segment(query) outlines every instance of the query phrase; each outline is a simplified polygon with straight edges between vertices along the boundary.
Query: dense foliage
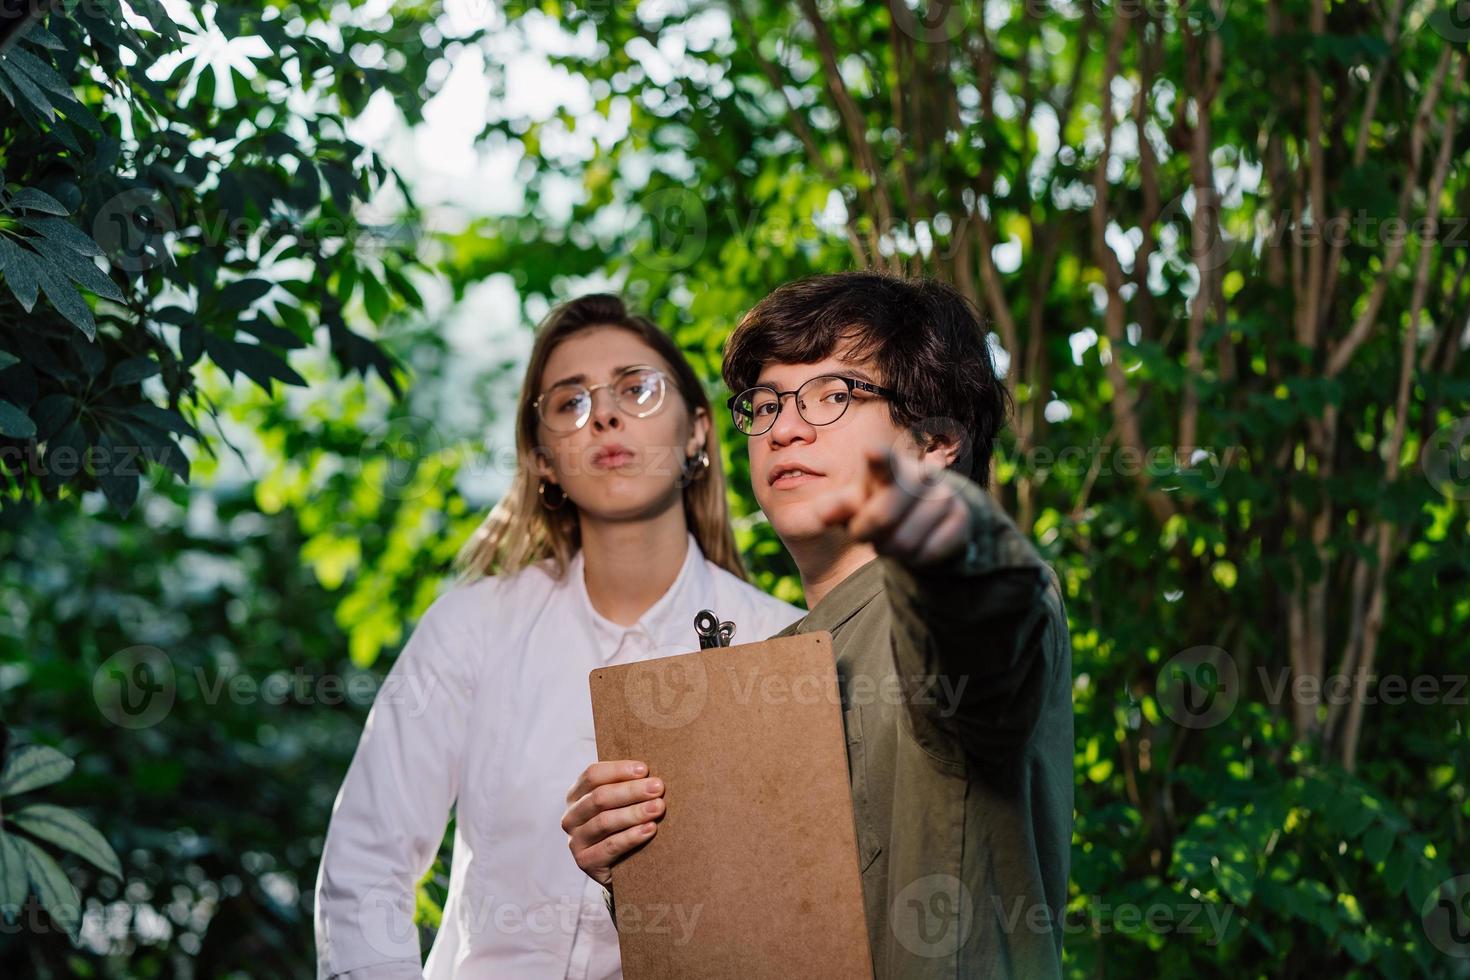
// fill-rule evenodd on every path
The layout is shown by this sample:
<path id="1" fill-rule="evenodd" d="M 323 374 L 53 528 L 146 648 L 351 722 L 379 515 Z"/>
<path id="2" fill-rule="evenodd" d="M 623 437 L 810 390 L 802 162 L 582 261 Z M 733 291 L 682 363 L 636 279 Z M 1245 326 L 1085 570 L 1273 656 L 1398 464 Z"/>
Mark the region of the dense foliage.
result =
<path id="1" fill-rule="evenodd" d="M 425 422 L 443 398 L 444 344 L 414 285 L 432 279 L 462 297 L 490 275 L 511 275 L 528 313 L 606 276 L 672 332 L 716 391 L 721 346 L 736 317 L 775 284 L 812 271 L 868 266 L 949 278 L 983 309 L 1019 408 L 996 460 L 997 493 L 1064 577 L 1073 632 L 1079 787 L 1067 934 L 1068 971 L 1081 976 L 1465 976 L 1470 807 L 1465 666 L 1470 649 L 1470 377 L 1465 356 L 1470 308 L 1470 89 L 1464 25 L 1426 2 L 1290 0 L 1144 4 L 991 2 L 928 8 L 820 0 L 687 3 L 478 5 L 488 31 L 446 41 L 435 4 L 401 5 L 375 20 L 354 4 L 206 8 L 179 38 L 159 5 L 141 2 L 131 21 L 72 4 L 1 59 L 0 165 L 8 181 L 0 213 L 0 448 L 41 448 L 6 457 L 7 496 L 0 528 L 0 689 L 17 743 L 57 745 L 79 765 L 45 800 L 85 811 L 122 858 L 121 881 L 61 858 L 88 905 L 80 949 L 54 930 L 0 935 L 0 970 L 123 975 L 297 975 L 311 970 L 309 895 L 327 812 L 367 703 L 322 695 L 323 678 L 378 678 L 486 501 L 467 499 L 458 477 L 493 446 Z M 552 56 L 575 99 L 545 116 L 518 112 L 503 64 L 489 57 L 486 82 L 505 99 L 480 142 L 519 153 L 525 208 L 432 237 L 371 233 L 363 206 L 394 174 L 344 132 L 374 90 L 387 90 L 411 124 L 455 45 L 535 45 L 550 27 L 565 32 Z M 744 454 L 726 419 L 721 433 L 741 542 L 761 585 L 796 597 L 793 570 L 745 491 Z M 114 470 L 50 472 L 46 462 L 67 447 L 159 449 L 137 508 Z M 173 678 L 170 708 L 138 728 L 97 693 L 98 679 L 140 668 Z M 236 65 L 218 77 L 188 47 L 197 31 L 218 32 Z M 241 438 L 264 467 L 244 476 L 210 454 L 225 438 Z M 414 229 L 411 188 L 397 187 L 392 227 Z M 272 705 L 265 679 L 300 676 L 293 693 Z M 421 920 L 431 930 L 442 877 L 424 889 Z M 239 675 L 256 687 L 235 698 L 219 679 Z"/>

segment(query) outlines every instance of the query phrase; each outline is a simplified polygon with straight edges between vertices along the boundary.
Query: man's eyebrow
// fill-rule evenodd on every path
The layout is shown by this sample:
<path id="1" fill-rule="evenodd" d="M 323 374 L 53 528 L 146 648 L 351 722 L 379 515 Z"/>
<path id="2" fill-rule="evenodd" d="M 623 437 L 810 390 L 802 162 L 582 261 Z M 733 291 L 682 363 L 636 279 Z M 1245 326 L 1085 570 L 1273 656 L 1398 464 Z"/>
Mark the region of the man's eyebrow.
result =
<path id="1" fill-rule="evenodd" d="M 870 374 L 859 368 L 843 364 L 837 369 L 824 373 L 853 377 L 871 384 L 877 384 Z M 755 386 L 768 387 L 774 389 L 779 388 L 774 379 L 766 379 L 756 380 Z"/>
<path id="2" fill-rule="evenodd" d="M 558 385 L 570 383 L 577 384 L 585 384 L 587 380 L 587 375 L 579 373 L 558 380 L 548 387 L 554 387 Z M 611 375 L 615 377 L 625 371 L 633 367 L 648 367 L 652 365 L 641 364 L 636 364 L 619 366 L 612 369 Z"/>

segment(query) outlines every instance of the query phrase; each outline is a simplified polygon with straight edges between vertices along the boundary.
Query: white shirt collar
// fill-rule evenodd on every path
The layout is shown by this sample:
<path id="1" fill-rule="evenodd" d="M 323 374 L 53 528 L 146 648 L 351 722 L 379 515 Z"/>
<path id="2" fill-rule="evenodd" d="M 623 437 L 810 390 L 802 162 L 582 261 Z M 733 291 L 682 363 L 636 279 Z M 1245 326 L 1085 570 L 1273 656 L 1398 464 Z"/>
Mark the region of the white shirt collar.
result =
<path id="1" fill-rule="evenodd" d="M 606 618 L 594 608 L 586 589 L 584 570 L 584 552 L 579 548 L 568 567 L 566 582 L 599 640 L 597 651 L 603 662 L 611 661 L 629 633 L 643 634 L 654 648 L 673 648 L 662 651 L 664 655 L 698 649 L 698 638 L 694 625 L 694 617 L 700 610 L 693 607 L 690 596 L 708 594 L 707 584 L 709 575 L 704 556 L 692 532 L 687 532 L 687 549 L 683 564 L 673 583 L 657 601 L 631 626 L 622 626 Z"/>

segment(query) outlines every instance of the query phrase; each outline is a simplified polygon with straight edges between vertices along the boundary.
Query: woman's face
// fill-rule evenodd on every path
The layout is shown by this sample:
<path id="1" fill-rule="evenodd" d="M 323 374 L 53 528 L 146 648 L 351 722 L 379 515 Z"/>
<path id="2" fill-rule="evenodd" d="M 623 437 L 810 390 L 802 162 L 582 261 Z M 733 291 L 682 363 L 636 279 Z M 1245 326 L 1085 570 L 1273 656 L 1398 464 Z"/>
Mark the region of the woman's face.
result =
<path id="1" fill-rule="evenodd" d="M 704 449 L 710 420 L 702 408 L 692 417 L 674 384 L 673 373 L 666 361 L 634 332 L 616 327 L 597 327 L 578 332 L 554 347 L 537 388 L 549 416 L 562 411 L 566 429 L 578 413 L 564 410 L 567 388 L 550 389 L 569 379 L 589 388 L 603 384 L 591 393 L 590 414 L 583 426 L 570 432 L 553 429 L 538 415 L 538 442 L 550 455 L 537 461 L 540 478 L 560 486 L 584 515 L 610 520 L 635 519 L 656 514 L 682 499 L 684 461 Z M 653 414 L 639 418 L 619 406 L 614 385 L 625 367 L 642 365 L 659 369 L 665 376 L 663 402 Z"/>

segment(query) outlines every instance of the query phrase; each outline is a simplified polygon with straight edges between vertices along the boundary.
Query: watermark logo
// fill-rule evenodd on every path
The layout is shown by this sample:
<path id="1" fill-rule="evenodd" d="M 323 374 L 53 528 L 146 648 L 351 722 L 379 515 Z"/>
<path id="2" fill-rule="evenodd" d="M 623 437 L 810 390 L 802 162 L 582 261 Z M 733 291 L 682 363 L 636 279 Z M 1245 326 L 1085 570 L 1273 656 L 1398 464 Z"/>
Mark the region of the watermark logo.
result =
<path id="1" fill-rule="evenodd" d="M 992 896 L 996 920 L 1007 934 L 1015 934 L 1023 931 L 1043 935 L 1053 934 L 1059 929 L 1066 936 L 1100 936 L 1110 934 L 1136 935 L 1142 933 L 1199 936 L 1207 946 L 1215 946 L 1224 940 L 1235 911 L 1235 905 L 1185 901 L 1158 901 L 1145 905 L 1107 900 L 1097 895 L 1088 895 L 1082 904 L 1075 903 L 1063 913 L 1043 903 L 1028 903 L 1023 895 L 1003 902 L 1000 896 Z"/>
<path id="2" fill-rule="evenodd" d="M 1470 0 L 1451 0 L 1451 2 L 1429 16 L 1428 21 L 1433 30 L 1447 41 L 1462 43 L 1470 41 Z"/>
<path id="3" fill-rule="evenodd" d="M 418 933 L 414 923 L 415 901 L 413 889 L 392 878 L 380 882 L 365 892 L 359 901 L 356 925 L 366 943 L 375 952 L 386 957 L 418 956 Z"/>
<path id="4" fill-rule="evenodd" d="M 700 196 L 688 188 L 665 188 L 642 197 L 634 217 L 634 227 L 646 221 L 651 225 L 650 248 L 637 256 L 639 263 L 655 271 L 669 272 L 687 269 L 697 261 L 704 252 L 708 236 L 708 213 Z"/>
<path id="5" fill-rule="evenodd" d="M 281 668 L 258 677 L 229 665 L 212 670 L 202 665 L 179 670 L 169 656 L 156 647 L 141 645 L 119 650 L 100 665 L 93 678 L 93 696 L 103 717 L 117 726 L 133 730 L 151 727 L 163 721 L 181 698 L 211 706 L 224 704 L 309 707 L 351 704 L 360 707 L 378 706 L 410 718 L 422 717 L 432 709 L 437 688 L 436 677 L 411 670 L 397 670 L 381 678 L 370 671 L 314 673 L 299 665 L 289 672 Z M 181 695 L 178 682 L 181 673 L 185 683 Z"/>
<path id="6" fill-rule="evenodd" d="M 115 267 L 127 272 L 139 273 L 167 263 L 170 259 L 165 236 L 177 230 L 177 219 L 171 204 L 157 191 L 134 187 L 115 195 L 102 204 L 93 220 L 92 236 Z"/>
<path id="7" fill-rule="evenodd" d="M 935 958 L 951 955 L 963 945 L 973 929 L 975 908 L 971 892 L 962 880 L 952 875 L 937 873 L 922 877 L 910 883 L 897 894 L 890 906 L 890 926 L 894 935 L 905 949 L 917 956 Z"/>
<path id="8" fill-rule="evenodd" d="M 385 421 L 366 433 L 362 453 L 354 458 L 355 468 L 361 473 L 372 461 L 383 460 L 386 464 L 385 471 L 374 486 L 386 500 L 407 501 L 430 492 L 448 475 L 443 470 L 437 480 L 418 480 L 417 476 L 421 463 L 440 454 L 444 449 L 444 442 L 437 429 L 429 420 L 414 416 L 402 416 Z"/>
<path id="9" fill-rule="evenodd" d="M 1156 687 L 1158 704 L 1166 716 L 1182 727 L 1200 729 L 1212 727 L 1224 721 L 1233 710 L 1240 694 L 1240 680 L 1234 660 L 1221 648 L 1206 645 L 1189 648 L 1171 657 L 1160 670 Z"/>
<path id="10" fill-rule="evenodd" d="M 1433 487 L 1455 499 L 1470 499 L 1470 416 L 1465 416 L 1441 427 L 1427 439 L 1421 452 L 1420 461 L 1422 470 Z"/>
<path id="11" fill-rule="evenodd" d="M 617 934 L 645 933 L 665 937 L 674 947 L 687 945 L 692 939 L 704 907 L 702 903 L 691 904 L 658 902 L 639 905 L 626 900 L 616 903 L 617 931 L 599 900 L 581 893 L 547 896 L 538 901 L 525 902 L 492 893 L 462 892 L 452 899 L 453 909 L 447 911 L 465 935 L 495 935 L 526 940 L 531 937 L 563 936 L 567 942 L 583 932 L 591 932 L 616 945 Z M 362 894 L 355 919 L 363 939 L 374 952 L 393 959 L 417 954 L 418 946 L 414 890 L 407 878 L 386 878 Z"/>
<path id="12" fill-rule="evenodd" d="M 945 477 L 945 472 L 968 473 L 973 456 L 973 439 L 969 430 L 954 419 L 936 416 L 923 418 L 910 427 L 908 432 L 894 440 L 889 449 L 892 460 L 895 484 L 908 495 L 921 500 L 945 499 L 956 495 L 956 486 Z M 926 462 L 914 477 L 912 467 L 899 465 L 896 460 L 911 454 L 910 441 L 926 447 L 935 439 L 955 441 L 956 455 L 952 463 L 946 466 Z"/>
<path id="13" fill-rule="evenodd" d="M 1225 266 L 1235 251 L 1236 243 L 1225 233 L 1223 214 L 1219 199 L 1211 194 L 1209 202 L 1202 202 L 1197 192 L 1191 191 L 1168 202 L 1161 211 L 1158 219 L 1160 227 L 1173 227 L 1179 229 L 1182 236 L 1178 249 L 1179 254 L 1189 256 L 1201 271 L 1212 272 Z M 1186 207 L 1186 198 L 1192 203 Z"/>
<path id="14" fill-rule="evenodd" d="M 132 730 L 148 728 L 161 722 L 172 709 L 176 694 L 176 681 L 174 667 L 169 657 L 160 649 L 145 644 L 119 650 L 100 665 L 94 676 L 93 687 L 94 700 L 103 716 L 117 726 Z"/>
<path id="15" fill-rule="evenodd" d="M 695 720 L 706 705 L 709 680 L 703 662 L 696 656 L 665 656 L 649 661 L 649 670 L 627 671 L 625 683 L 626 703 L 635 716 L 649 726 L 662 729 L 681 728 Z"/>
<path id="16" fill-rule="evenodd" d="M 1431 943 L 1442 952 L 1453 958 L 1470 959 L 1470 873 L 1444 881 L 1426 897 L 1421 912 L 1423 927 Z"/>
<path id="17" fill-rule="evenodd" d="M 898 0 L 890 5 L 894 26 L 905 35 L 924 43 L 951 41 L 958 37 L 968 27 L 964 0 L 933 0 L 911 8 L 907 0 Z M 980 17 L 980 11 L 972 9 L 972 16 Z"/>

